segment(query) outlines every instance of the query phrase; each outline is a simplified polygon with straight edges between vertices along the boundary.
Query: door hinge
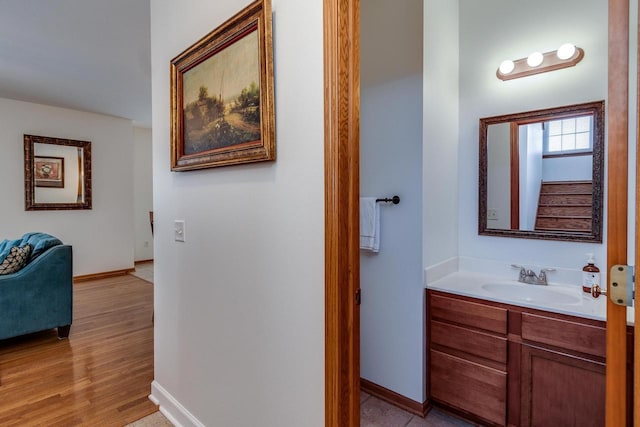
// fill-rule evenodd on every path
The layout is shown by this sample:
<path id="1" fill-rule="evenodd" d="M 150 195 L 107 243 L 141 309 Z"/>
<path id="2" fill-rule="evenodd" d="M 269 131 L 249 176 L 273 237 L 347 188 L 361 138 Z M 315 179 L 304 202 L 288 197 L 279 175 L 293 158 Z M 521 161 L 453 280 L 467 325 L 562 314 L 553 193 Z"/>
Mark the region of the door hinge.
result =
<path id="1" fill-rule="evenodd" d="M 355 297 L 356 303 L 357 305 L 361 305 L 361 289 L 359 288 L 356 292 Z"/>
<path id="2" fill-rule="evenodd" d="M 635 296 L 635 292 L 634 288 L 635 282 L 634 267 L 625 265 L 614 265 L 611 269 L 609 282 L 610 280 L 609 296 L 612 302 L 618 305 L 632 307 Z"/>

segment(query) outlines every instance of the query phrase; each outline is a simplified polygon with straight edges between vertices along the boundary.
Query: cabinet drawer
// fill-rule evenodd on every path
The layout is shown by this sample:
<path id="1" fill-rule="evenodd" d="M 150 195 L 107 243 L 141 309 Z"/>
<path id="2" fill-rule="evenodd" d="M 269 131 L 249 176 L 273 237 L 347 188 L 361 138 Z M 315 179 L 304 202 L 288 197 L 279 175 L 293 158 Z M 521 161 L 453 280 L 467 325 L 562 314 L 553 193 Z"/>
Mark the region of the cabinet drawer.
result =
<path id="1" fill-rule="evenodd" d="M 527 313 L 522 313 L 522 339 L 546 344 L 605 358 L 606 352 L 606 329 L 601 327 Z"/>
<path id="2" fill-rule="evenodd" d="M 499 425 L 505 425 L 506 415 L 507 373 L 431 349 L 430 356 L 430 392 L 432 398 L 476 415 Z"/>
<path id="3" fill-rule="evenodd" d="M 502 308 L 436 295 L 431 294 L 430 301 L 431 317 L 455 323 L 498 333 L 503 334 L 507 334 L 507 310 Z"/>
<path id="4" fill-rule="evenodd" d="M 470 330 L 465 328 L 436 321 L 431 321 L 431 343 L 458 350 L 470 354 L 504 364 L 507 360 L 507 339 L 502 337 L 497 336 L 482 332 Z"/>

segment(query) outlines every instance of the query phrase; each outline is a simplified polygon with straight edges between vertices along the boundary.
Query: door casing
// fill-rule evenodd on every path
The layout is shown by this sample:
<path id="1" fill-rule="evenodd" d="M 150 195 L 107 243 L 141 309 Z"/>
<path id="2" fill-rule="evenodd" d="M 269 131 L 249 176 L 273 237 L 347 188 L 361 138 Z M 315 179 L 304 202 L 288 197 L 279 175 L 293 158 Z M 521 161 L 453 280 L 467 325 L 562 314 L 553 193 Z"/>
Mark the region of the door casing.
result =
<path id="1" fill-rule="evenodd" d="M 607 272 L 614 264 L 627 264 L 627 248 L 628 176 L 628 139 L 629 19 L 629 0 L 609 0 L 609 46 L 607 125 L 608 132 L 607 229 Z M 626 426 L 626 418 L 627 404 L 626 370 L 627 364 L 626 333 L 626 307 L 615 305 L 607 298 L 607 315 L 606 398 L 606 427 Z"/>
<path id="2" fill-rule="evenodd" d="M 356 303 L 356 293 L 359 287 L 359 108 L 360 101 L 359 50 L 359 0 L 324 0 L 325 160 L 325 425 L 330 426 L 360 426 L 359 390 L 360 364 L 359 340 L 360 336 L 359 322 L 360 318 L 359 307 Z"/>

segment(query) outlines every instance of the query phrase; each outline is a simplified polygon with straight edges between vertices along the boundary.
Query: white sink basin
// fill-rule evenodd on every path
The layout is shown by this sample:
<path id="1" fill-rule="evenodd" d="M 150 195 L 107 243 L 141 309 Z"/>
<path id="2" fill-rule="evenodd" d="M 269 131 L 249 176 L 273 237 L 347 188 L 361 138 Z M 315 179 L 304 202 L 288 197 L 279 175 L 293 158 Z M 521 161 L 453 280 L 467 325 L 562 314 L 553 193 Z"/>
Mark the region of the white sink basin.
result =
<path id="1" fill-rule="evenodd" d="M 581 298 L 576 290 L 575 295 L 571 290 L 559 289 L 554 287 L 539 285 L 520 284 L 510 283 L 488 283 L 482 285 L 481 288 L 494 296 L 533 303 L 548 304 L 560 304 L 567 305 L 581 303 Z"/>

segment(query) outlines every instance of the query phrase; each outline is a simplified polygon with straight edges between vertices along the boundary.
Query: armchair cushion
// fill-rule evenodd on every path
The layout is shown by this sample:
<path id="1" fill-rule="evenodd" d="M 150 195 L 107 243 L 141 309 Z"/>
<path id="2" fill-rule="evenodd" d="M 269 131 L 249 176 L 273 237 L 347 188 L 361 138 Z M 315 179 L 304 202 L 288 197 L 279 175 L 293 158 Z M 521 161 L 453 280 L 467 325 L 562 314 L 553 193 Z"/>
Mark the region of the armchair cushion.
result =
<path id="1" fill-rule="evenodd" d="M 19 246 L 15 246 L 10 248 L 9 253 L 4 259 L 0 259 L 0 275 L 10 274 L 18 271 L 25 266 L 28 262 L 30 258 L 31 251 L 32 247 L 28 244 L 21 247 Z"/>
<path id="2" fill-rule="evenodd" d="M 62 242 L 57 238 L 45 233 L 39 232 L 30 232 L 32 233 L 27 233 L 22 236 L 20 246 L 28 244 L 32 246 L 32 251 L 30 260 L 33 260 L 43 253 L 48 249 L 54 246 L 62 245 Z"/>

